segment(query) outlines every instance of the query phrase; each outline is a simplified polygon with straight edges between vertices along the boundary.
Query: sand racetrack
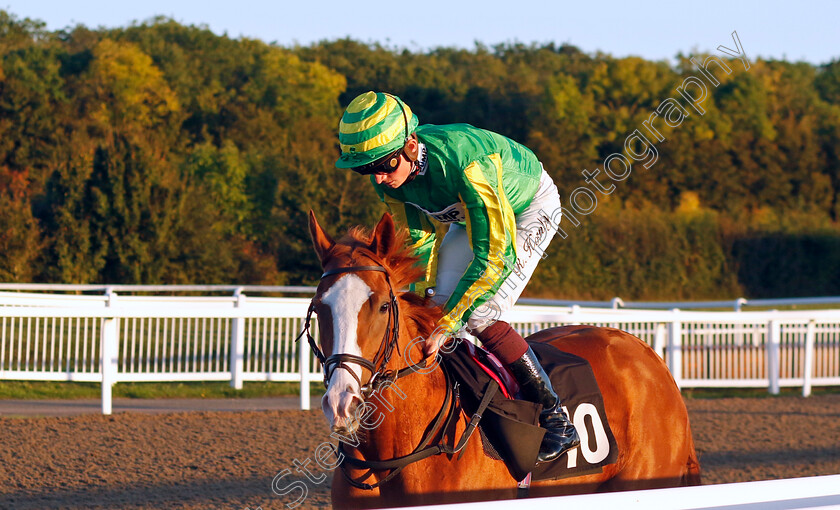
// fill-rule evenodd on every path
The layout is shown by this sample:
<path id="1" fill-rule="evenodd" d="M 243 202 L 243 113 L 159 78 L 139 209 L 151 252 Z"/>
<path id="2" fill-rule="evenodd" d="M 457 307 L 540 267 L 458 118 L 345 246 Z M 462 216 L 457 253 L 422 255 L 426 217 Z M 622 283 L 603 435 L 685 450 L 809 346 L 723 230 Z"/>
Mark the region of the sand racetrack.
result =
<path id="1" fill-rule="evenodd" d="M 83 508 L 282 509 L 300 494 L 297 490 L 282 497 L 272 492 L 272 480 L 281 470 L 295 470 L 295 459 L 304 465 L 329 436 L 321 411 L 275 411 L 271 412 L 203 412 L 151 415 L 125 412 L 111 416 L 91 415 L 56 418 L 0 418 L 3 433 L 0 439 L 0 508 L 24 509 Z M 722 483 L 840 473 L 840 394 L 805 397 L 786 397 L 743 399 L 687 399 L 695 440 L 703 471 L 704 483 Z M 322 483 L 307 482 L 309 493 L 299 508 L 329 507 L 330 473 Z M 303 476 L 286 476 L 277 486 L 282 489 Z M 309 464 L 313 477 L 321 477 L 322 473 L 313 461 Z"/>

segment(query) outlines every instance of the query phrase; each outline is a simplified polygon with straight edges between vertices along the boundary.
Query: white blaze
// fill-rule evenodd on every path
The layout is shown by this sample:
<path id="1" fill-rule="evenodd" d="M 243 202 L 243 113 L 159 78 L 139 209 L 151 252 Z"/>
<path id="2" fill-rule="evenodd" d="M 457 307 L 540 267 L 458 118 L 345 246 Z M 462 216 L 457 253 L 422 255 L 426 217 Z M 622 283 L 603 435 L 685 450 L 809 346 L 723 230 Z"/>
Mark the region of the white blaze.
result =
<path id="1" fill-rule="evenodd" d="M 352 273 L 342 277 L 326 291 L 321 299 L 322 303 L 330 307 L 333 321 L 333 354 L 341 353 L 362 356 L 357 337 L 358 315 L 362 306 L 373 293 L 361 278 Z M 331 427 L 338 426 L 349 426 L 352 421 L 350 408 L 354 398 L 361 400 L 361 390 L 358 383 L 345 368 L 336 368 L 333 372 L 326 392 L 322 400 L 322 408 Z M 362 373 L 360 365 L 350 363 L 350 368 L 361 381 Z"/>

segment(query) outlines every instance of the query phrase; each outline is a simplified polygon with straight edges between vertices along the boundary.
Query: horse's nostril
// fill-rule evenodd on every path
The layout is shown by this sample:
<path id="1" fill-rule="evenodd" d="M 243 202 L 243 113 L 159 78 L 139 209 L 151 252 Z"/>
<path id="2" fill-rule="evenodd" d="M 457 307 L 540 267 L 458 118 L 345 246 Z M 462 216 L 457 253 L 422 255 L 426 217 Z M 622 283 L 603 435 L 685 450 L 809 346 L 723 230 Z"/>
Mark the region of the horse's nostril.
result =
<path id="1" fill-rule="evenodd" d="M 349 393 L 354 393 L 352 386 L 349 384 L 347 384 L 344 391 L 348 392 Z"/>

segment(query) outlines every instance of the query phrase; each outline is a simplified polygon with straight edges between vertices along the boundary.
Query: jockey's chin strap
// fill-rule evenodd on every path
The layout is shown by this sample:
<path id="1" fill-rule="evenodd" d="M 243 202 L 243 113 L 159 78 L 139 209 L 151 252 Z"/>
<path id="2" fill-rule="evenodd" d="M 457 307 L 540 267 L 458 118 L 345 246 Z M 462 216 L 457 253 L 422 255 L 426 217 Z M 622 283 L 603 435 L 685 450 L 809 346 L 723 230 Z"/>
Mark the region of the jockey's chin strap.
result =
<path id="1" fill-rule="evenodd" d="M 458 395 L 445 364 L 440 364 L 445 377 L 446 394 L 442 406 L 421 442 L 410 454 L 392 459 L 379 461 L 355 458 L 343 451 L 343 443 L 339 442 L 336 454 L 344 455 L 341 467 L 343 475 L 353 487 L 371 491 L 393 478 L 407 465 L 438 454 L 452 455 L 461 452 L 477 426 L 484 411 L 499 387 L 495 382 L 491 381 L 478 408 L 471 418 L 457 445 L 451 446 L 441 443 L 430 445 L 434 436 L 439 432 L 443 435 L 457 414 Z M 321 275 L 321 279 L 331 275 L 361 271 L 375 271 L 384 273 L 389 286 L 390 300 L 388 321 L 383 339 L 373 361 L 360 356 L 340 352 L 326 358 L 310 333 L 311 318 L 314 308 L 314 300 L 310 303 L 303 330 L 296 339 L 296 343 L 305 333 L 312 350 L 324 368 L 324 383 L 326 388 L 334 371 L 339 368 L 347 370 L 359 384 L 365 400 L 385 382 L 394 380 L 426 367 L 425 359 L 394 372 L 385 369 L 395 348 L 399 354 L 399 308 L 387 270 L 381 266 L 351 266 L 330 270 Z M 368 479 L 375 470 L 391 470 L 388 474 L 372 485 L 351 478 L 347 471 L 348 464 L 356 468 L 369 470 L 360 480 Z M 365 385 L 351 369 L 349 364 L 356 364 L 370 371 L 372 375 Z"/>

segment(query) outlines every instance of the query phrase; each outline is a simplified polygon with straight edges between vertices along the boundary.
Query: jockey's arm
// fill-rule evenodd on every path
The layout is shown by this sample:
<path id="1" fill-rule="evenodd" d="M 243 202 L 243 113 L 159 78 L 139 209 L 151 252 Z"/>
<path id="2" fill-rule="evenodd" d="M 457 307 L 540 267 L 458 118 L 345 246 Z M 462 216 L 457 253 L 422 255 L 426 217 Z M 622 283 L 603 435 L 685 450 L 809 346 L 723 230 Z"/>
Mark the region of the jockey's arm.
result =
<path id="1" fill-rule="evenodd" d="M 473 259 L 444 307 L 446 314 L 438 325 L 451 334 L 456 333 L 468 319 L 473 311 L 492 297 L 512 270 L 516 260 L 515 244 L 516 236 L 516 226 L 514 213 L 502 187 L 502 176 L 501 161 L 498 155 L 491 155 L 474 161 L 466 167 L 460 197 L 466 208 L 466 226 L 473 253 Z"/>

